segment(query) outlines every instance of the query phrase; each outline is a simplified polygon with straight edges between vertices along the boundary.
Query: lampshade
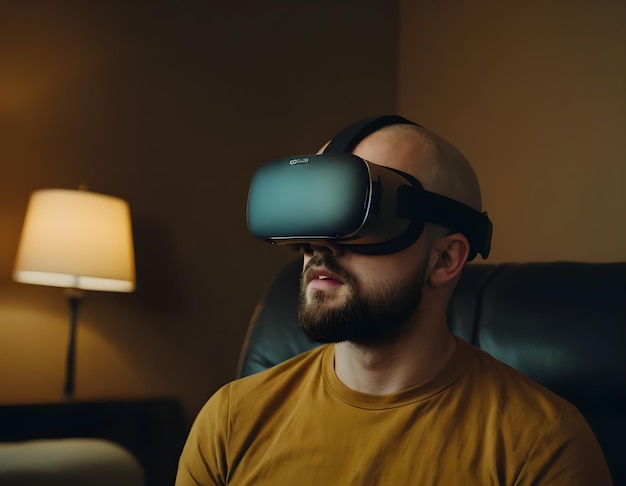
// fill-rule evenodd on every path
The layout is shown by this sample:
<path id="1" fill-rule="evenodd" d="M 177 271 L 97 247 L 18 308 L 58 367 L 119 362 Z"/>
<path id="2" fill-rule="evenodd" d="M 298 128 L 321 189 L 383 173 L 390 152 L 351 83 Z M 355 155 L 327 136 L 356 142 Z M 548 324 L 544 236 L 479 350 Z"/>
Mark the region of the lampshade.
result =
<path id="1" fill-rule="evenodd" d="M 110 196 L 82 190 L 47 189 L 36 191 L 31 195 L 25 219 L 15 264 L 13 277 L 17 282 L 90 290 L 129 292 L 135 289 L 135 271 L 132 232 L 129 206 L 124 200 Z"/>

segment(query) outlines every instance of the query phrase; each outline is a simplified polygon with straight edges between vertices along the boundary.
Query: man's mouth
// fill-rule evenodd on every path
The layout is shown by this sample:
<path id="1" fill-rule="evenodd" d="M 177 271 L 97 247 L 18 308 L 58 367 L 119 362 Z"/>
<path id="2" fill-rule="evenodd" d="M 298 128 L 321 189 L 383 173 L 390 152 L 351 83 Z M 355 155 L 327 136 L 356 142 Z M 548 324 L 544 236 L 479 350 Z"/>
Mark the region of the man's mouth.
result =
<path id="1" fill-rule="evenodd" d="M 326 290 L 344 285 L 343 280 L 339 277 L 327 270 L 322 268 L 313 268 L 309 270 L 307 277 L 307 285 L 319 290 Z"/>

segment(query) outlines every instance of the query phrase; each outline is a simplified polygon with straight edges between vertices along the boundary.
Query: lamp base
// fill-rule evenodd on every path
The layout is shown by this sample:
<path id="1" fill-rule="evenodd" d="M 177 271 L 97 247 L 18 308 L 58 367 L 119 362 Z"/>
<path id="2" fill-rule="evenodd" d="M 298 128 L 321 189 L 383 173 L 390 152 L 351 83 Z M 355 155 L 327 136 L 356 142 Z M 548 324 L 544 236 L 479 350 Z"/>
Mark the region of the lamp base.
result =
<path id="1" fill-rule="evenodd" d="M 63 392 L 65 399 L 71 399 L 74 393 L 75 383 L 75 347 L 78 310 L 84 294 L 81 290 L 73 288 L 67 288 L 64 293 L 68 297 L 70 324 L 68 345 L 66 363 L 66 372 Z"/>

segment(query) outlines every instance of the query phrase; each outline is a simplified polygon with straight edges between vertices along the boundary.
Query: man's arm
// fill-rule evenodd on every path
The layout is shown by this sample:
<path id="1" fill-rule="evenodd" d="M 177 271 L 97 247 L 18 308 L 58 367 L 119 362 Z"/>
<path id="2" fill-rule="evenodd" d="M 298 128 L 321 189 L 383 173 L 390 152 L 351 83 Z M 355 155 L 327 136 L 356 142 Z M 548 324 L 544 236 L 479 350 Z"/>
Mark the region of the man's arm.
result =
<path id="1" fill-rule="evenodd" d="M 227 470 L 226 446 L 229 427 L 229 415 L 228 410 L 230 385 L 226 385 L 213 395 L 200 411 L 193 424 L 179 460 L 178 469 L 175 486 L 221 486 L 226 484 Z"/>
<path id="2" fill-rule="evenodd" d="M 577 411 L 568 411 L 562 415 L 541 434 L 534 445 L 515 483 L 516 486 L 536 485 L 599 486 L 609 486 L 613 484 L 610 473 L 600 446 L 591 429 L 581 414 Z"/>

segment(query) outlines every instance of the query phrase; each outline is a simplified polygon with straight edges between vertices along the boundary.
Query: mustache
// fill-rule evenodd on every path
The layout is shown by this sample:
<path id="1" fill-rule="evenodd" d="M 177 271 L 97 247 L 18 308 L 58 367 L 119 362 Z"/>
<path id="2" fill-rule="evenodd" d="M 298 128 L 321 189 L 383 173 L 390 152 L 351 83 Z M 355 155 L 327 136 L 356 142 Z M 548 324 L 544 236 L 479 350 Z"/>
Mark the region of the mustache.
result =
<path id="1" fill-rule="evenodd" d="M 301 275 L 301 281 L 306 281 L 307 272 L 316 267 L 322 267 L 324 268 L 339 278 L 344 282 L 348 284 L 355 284 L 355 277 L 342 267 L 332 256 L 320 254 L 315 254 L 306 264 Z"/>

